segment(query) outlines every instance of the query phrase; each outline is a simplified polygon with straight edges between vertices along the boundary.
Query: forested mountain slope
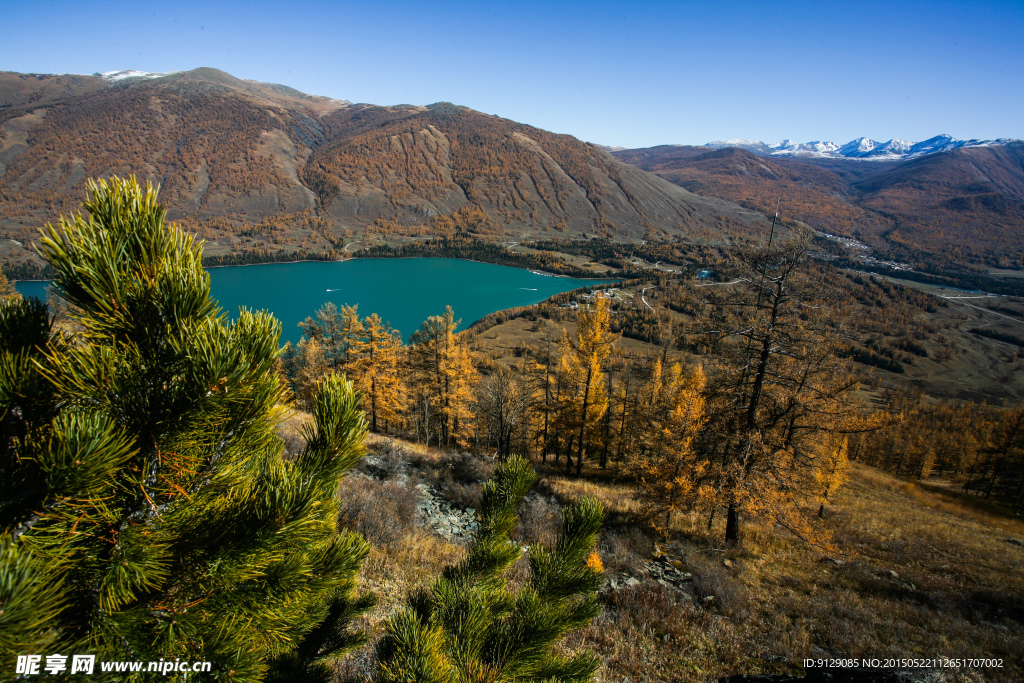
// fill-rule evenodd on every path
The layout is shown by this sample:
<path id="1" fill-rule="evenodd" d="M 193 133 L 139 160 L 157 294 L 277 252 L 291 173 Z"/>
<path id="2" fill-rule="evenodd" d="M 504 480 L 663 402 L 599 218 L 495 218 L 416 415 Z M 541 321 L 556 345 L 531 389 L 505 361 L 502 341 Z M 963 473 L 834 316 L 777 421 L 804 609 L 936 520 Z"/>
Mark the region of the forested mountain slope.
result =
<path id="1" fill-rule="evenodd" d="M 313 238 L 297 226 L 312 224 L 328 244 L 337 236 L 359 233 L 376 221 L 415 226 L 466 207 L 482 210 L 500 234 L 586 233 L 620 237 L 684 237 L 714 241 L 764 230 L 765 217 L 718 198 L 697 196 L 656 176 L 619 161 L 594 145 L 450 104 L 380 107 L 306 95 L 287 87 L 238 79 L 215 69 L 204 68 L 165 75 L 147 74 L 133 77 L 0 74 L 0 236 L 25 242 L 41 224 L 77 207 L 85 178 L 131 173 L 159 184 L 170 216 L 200 230 L 211 224 L 221 231 L 244 230 L 261 221 L 274 221 L 273 243 L 293 247 Z M 0 258 L 18 258 L 9 248 Z"/>

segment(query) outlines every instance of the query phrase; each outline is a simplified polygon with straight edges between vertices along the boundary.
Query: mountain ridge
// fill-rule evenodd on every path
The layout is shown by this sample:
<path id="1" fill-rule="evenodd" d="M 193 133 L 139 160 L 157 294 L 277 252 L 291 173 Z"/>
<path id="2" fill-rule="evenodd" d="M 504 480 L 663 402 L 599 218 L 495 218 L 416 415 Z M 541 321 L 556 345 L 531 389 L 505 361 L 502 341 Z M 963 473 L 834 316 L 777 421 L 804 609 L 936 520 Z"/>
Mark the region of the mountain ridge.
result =
<path id="1" fill-rule="evenodd" d="M 906 160 L 967 147 L 1001 146 L 1021 141 L 1013 138 L 1001 138 L 989 140 L 976 139 L 962 140 L 945 134 L 941 134 L 920 142 L 913 142 L 894 138 L 883 143 L 866 137 L 856 138 L 844 144 L 827 141 L 815 141 L 798 143 L 788 139 L 773 143 L 736 138 L 705 143 L 704 147 L 716 149 L 736 147 L 767 156 L 786 156 L 812 158 L 854 159 L 876 161 Z"/>

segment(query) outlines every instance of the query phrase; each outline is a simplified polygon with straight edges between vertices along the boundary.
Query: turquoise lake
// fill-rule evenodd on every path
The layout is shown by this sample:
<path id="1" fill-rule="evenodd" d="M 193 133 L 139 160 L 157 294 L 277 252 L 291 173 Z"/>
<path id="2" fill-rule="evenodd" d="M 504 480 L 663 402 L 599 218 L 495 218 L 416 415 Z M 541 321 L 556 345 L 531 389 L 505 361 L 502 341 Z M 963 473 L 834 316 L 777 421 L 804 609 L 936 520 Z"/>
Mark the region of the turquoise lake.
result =
<path id="1" fill-rule="evenodd" d="M 302 332 L 296 325 L 327 302 L 343 305 L 358 305 L 361 318 L 376 313 L 399 330 L 406 341 L 428 316 L 443 314 L 446 305 L 452 305 L 456 318 L 461 318 L 463 329 L 491 312 L 540 302 L 558 293 L 611 280 L 586 280 L 542 275 L 524 269 L 453 259 L 416 258 L 412 259 L 354 259 L 338 262 L 308 262 L 210 268 L 211 292 L 228 314 L 235 315 L 240 306 L 271 311 L 283 324 L 282 341 L 298 341 Z M 45 296 L 46 282 L 17 282 L 16 287 L 24 296 Z"/>

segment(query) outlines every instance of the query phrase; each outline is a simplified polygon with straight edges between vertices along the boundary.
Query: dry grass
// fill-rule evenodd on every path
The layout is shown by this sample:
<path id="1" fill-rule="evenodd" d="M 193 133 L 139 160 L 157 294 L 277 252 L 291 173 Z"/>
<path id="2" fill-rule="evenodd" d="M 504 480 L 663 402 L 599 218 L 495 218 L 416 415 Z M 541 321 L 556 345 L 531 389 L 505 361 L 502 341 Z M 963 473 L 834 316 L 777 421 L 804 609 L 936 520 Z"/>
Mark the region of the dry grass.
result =
<path id="1" fill-rule="evenodd" d="M 297 456 L 305 446 L 305 440 L 302 434 L 302 427 L 313 420 L 312 415 L 289 406 L 281 404 L 275 406 L 273 416 L 276 421 L 276 430 L 278 435 L 284 443 L 283 458 L 291 459 Z"/>
<path id="2" fill-rule="evenodd" d="M 385 622 L 392 613 L 404 604 L 406 597 L 418 590 L 428 588 L 446 566 L 459 562 L 466 555 L 464 547 L 445 542 L 423 527 L 415 527 L 408 530 L 401 540 L 389 547 L 373 547 L 360 572 L 360 591 L 375 593 L 379 602 L 370 612 L 359 619 L 355 626 L 366 630 L 370 636 L 370 642 L 341 661 L 336 672 L 336 681 L 342 682 L 371 681 L 375 663 L 374 650 L 376 641 L 382 636 Z"/>
<path id="3" fill-rule="evenodd" d="M 589 647 L 600 654 L 605 663 L 596 679 L 601 683 L 616 683 L 650 681 L 714 680 L 724 671 L 750 671 L 751 667 L 745 662 L 743 643 L 732 622 L 702 608 L 694 606 L 684 594 L 650 582 L 645 582 L 636 587 L 622 589 L 606 595 L 603 611 L 591 626 L 568 640 L 567 647 Z"/>
<path id="4" fill-rule="evenodd" d="M 638 513 L 640 508 L 633 495 L 633 487 L 627 484 L 607 483 L 596 482 L 588 479 L 579 479 L 566 476 L 554 475 L 549 474 L 541 479 L 540 484 L 547 488 L 559 498 L 563 500 L 574 500 L 586 496 L 594 497 L 602 504 L 609 515 L 633 515 Z"/>
<path id="5" fill-rule="evenodd" d="M 803 657 L 956 657 L 1003 659 L 1004 668 L 953 672 L 951 680 L 1024 681 L 1024 549 L 1005 541 L 1010 535 L 1024 536 L 1022 522 L 960 505 L 954 496 L 929 491 L 865 467 L 853 467 L 850 482 L 824 521 L 847 556 L 833 559 L 765 524 L 747 523 L 742 546 L 731 550 L 715 547 L 723 531 L 718 525 L 706 536 L 706 520 L 680 519 L 680 539 L 666 550 L 695 576 L 689 594 L 644 580 L 639 586 L 614 592 L 606 600 L 604 613 L 580 638 L 604 657 L 603 681 L 705 681 L 740 672 L 798 673 Z M 624 534 L 622 527 L 606 530 L 600 552 L 609 571 L 636 574 L 627 557 L 635 552 L 636 538 Z M 557 491 L 596 494 L 618 511 L 632 508 L 621 486 L 594 492 L 594 485 L 557 483 Z M 714 596 L 705 607 L 700 598 Z"/>

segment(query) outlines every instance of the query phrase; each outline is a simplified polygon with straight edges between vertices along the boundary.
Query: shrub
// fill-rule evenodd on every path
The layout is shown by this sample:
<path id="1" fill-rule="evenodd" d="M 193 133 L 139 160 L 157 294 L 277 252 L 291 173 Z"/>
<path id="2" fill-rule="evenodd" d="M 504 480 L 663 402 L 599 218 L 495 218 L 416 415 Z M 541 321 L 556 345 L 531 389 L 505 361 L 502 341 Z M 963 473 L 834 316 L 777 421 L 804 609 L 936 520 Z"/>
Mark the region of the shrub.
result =
<path id="1" fill-rule="evenodd" d="M 340 504 L 338 519 L 338 527 L 362 534 L 376 547 L 390 547 L 402 539 L 409 527 L 415 523 L 419 515 L 418 509 L 419 497 L 411 481 L 381 481 L 362 475 L 355 475 L 342 480 L 338 493 Z"/>

